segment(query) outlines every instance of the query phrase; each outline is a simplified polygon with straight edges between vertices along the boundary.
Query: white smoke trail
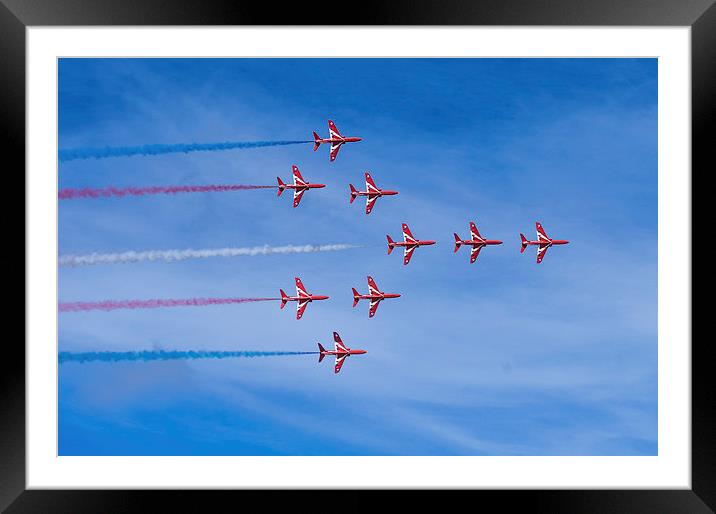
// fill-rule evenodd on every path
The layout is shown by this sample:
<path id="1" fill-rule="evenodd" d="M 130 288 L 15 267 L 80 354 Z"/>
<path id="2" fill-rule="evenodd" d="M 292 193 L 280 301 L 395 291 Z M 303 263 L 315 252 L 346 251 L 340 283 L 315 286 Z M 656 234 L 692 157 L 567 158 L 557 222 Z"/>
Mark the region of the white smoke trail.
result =
<path id="1" fill-rule="evenodd" d="M 274 247 L 268 245 L 252 247 L 234 248 L 202 249 L 131 251 L 116 253 L 94 253 L 81 255 L 75 254 L 60 255 L 57 263 L 61 266 L 78 266 L 99 264 L 122 263 L 149 261 L 164 261 L 168 262 L 216 257 L 226 257 L 249 256 L 276 254 L 325 252 L 345 250 L 360 247 L 362 245 L 346 244 L 312 245 L 290 245 Z"/>

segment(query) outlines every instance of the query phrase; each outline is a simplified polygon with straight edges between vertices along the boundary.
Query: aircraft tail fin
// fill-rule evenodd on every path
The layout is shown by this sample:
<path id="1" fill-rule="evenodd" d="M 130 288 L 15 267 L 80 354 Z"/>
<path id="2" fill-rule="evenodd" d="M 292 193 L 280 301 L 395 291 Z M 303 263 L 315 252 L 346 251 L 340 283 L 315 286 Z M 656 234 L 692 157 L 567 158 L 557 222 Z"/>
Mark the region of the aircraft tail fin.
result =
<path id="1" fill-rule="evenodd" d="M 277 196 L 281 196 L 281 195 L 285 188 L 285 184 L 281 179 L 280 177 L 277 177 L 278 189 Z"/>
<path id="2" fill-rule="evenodd" d="M 521 241 L 521 246 L 520 253 L 523 253 L 525 250 L 527 246 L 527 241 L 528 241 L 524 234 L 520 233 Z"/>
<path id="3" fill-rule="evenodd" d="M 460 238 L 457 233 L 454 233 L 455 242 L 454 253 L 458 251 L 462 243 Z"/>
<path id="4" fill-rule="evenodd" d="M 351 184 L 349 184 L 350 189 L 351 193 L 350 201 L 351 205 L 356 198 L 357 196 L 357 191 L 355 187 Z"/>
<path id="5" fill-rule="evenodd" d="M 358 291 L 354 288 L 352 288 L 353 296 L 354 300 L 353 303 L 353 307 L 357 307 L 356 306 L 359 302 L 359 295 Z"/>
<path id="6" fill-rule="evenodd" d="M 387 235 L 388 253 L 388 255 L 390 255 L 394 247 L 395 243 L 389 235 Z"/>
<path id="7" fill-rule="evenodd" d="M 314 151 L 318 150 L 319 147 L 321 143 L 320 142 L 320 136 L 314 131 L 313 130 L 314 144 Z"/>
<path id="8" fill-rule="evenodd" d="M 280 309 L 283 309 L 286 305 L 288 301 L 288 297 L 285 292 L 281 289 L 280 290 L 281 298 L 281 302 Z"/>
<path id="9" fill-rule="evenodd" d="M 322 361 L 325 356 L 325 352 L 326 352 L 325 348 L 322 346 L 320 342 L 318 343 L 319 353 L 319 363 Z"/>

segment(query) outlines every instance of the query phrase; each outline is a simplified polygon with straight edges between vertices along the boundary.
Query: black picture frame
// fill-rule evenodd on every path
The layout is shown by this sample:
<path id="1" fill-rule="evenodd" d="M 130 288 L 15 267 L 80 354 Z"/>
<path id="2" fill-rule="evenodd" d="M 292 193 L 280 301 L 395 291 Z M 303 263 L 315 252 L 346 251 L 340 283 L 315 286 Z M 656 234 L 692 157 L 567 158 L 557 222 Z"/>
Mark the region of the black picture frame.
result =
<path id="1" fill-rule="evenodd" d="M 622 0 L 614 3 L 597 0 L 450 0 L 378 2 L 371 0 L 352 3 L 344 13 L 329 7 L 298 3 L 277 7 L 273 3 L 232 0 L 124 0 L 0 0 L 0 142 L 6 179 L 17 178 L 16 192 L 25 187 L 21 173 L 10 173 L 25 167 L 25 31 L 28 26 L 97 25 L 482 25 L 691 26 L 692 118 L 692 168 L 705 176 L 715 170 L 713 133 L 716 111 L 716 0 Z M 3 340 L 4 357 L 0 361 L 0 508 L 10 512 L 120 512 L 145 510 L 147 502 L 161 500 L 164 512 L 175 506 L 205 511 L 218 510 L 225 503 L 230 509 L 237 493 L 249 500 L 260 492 L 244 491 L 105 491 L 25 490 L 25 352 L 20 337 Z M 710 369 L 715 355 L 711 338 L 693 338 L 692 345 L 692 490 L 533 490 L 475 491 L 463 494 L 478 495 L 473 500 L 493 500 L 505 507 L 521 508 L 527 511 L 562 512 L 713 512 L 716 508 L 716 427 L 713 395 L 716 385 Z M 17 220 L 25 198 L 16 198 L 20 205 L 3 202 L 3 228 L 9 240 L 24 241 L 26 227 Z M 20 273 L 10 272 L 3 282 L 6 289 L 11 279 L 20 280 Z M 23 262 L 6 263 L 6 269 L 26 268 Z M 341 503 L 347 506 L 351 501 L 342 496 Z"/>

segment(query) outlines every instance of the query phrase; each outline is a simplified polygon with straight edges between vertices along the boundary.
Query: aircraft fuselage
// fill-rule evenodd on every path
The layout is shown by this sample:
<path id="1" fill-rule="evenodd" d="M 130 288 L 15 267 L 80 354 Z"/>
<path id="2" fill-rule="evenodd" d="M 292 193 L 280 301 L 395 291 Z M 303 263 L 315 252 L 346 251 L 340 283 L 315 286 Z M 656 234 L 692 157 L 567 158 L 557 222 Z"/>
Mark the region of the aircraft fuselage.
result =
<path id="1" fill-rule="evenodd" d="M 375 197 L 396 195 L 400 193 L 398 191 L 388 190 L 381 190 L 380 192 L 358 191 L 357 190 L 355 194 L 358 196 L 367 196 L 371 198 Z"/>
<path id="2" fill-rule="evenodd" d="M 497 240 L 461 240 L 460 243 L 464 245 L 469 245 L 474 247 L 478 246 L 482 246 L 497 245 L 503 244 L 503 241 Z"/>
<path id="3" fill-rule="evenodd" d="M 420 240 L 415 242 L 394 242 L 390 244 L 390 246 L 407 247 L 416 247 L 421 246 L 432 245 L 437 242 L 433 240 Z"/>
<path id="4" fill-rule="evenodd" d="M 278 187 L 281 189 L 294 189 L 299 191 L 303 190 L 319 188 L 324 188 L 326 184 L 287 184 Z"/>
<path id="5" fill-rule="evenodd" d="M 538 241 L 540 240 L 533 241 L 529 241 L 529 240 L 524 242 L 525 245 L 538 245 L 536 246 L 544 245 L 548 246 L 557 245 L 564 245 L 569 243 L 569 241 L 567 240 L 559 240 L 553 239 L 555 240 L 545 241 Z"/>
<path id="6" fill-rule="evenodd" d="M 342 138 L 325 138 L 327 139 L 320 138 L 315 140 L 315 143 L 324 144 L 334 144 L 352 142 L 358 142 L 363 140 L 359 137 L 344 137 Z"/>
<path id="7" fill-rule="evenodd" d="M 379 295 L 370 294 L 366 295 L 359 295 L 355 298 L 361 299 L 370 300 L 382 300 L 388 298 L 398 298 L 402 296 L 400 294 L 384 293 L 383 293 Z"/>
<path id="8" fill-rule="evenodd" d="M 319 353 L 323 355 L 334 355 L 341 356 L 365 354 L 368 352 L 366 350 L 358 349 L 351 349 L 347 351 L 326 350 Z"/>
<path id="9" fill-rule="evenodd" d="M 303 297 L 297 296 L 289 296 L 284 299 L 287 301 L 306 301 L 310 302 L 315 300 L 316 301 L 329 299 L 329 296 L 323 295 L 311 295 Z"/>

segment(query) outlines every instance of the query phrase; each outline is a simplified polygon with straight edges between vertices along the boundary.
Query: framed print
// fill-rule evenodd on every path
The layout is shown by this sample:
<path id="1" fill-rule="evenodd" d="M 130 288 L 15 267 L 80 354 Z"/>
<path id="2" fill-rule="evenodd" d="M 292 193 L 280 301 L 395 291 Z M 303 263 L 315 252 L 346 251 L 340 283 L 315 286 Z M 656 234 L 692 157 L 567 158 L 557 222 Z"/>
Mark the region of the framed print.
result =
<path id="1" fill-rule="evenodd" d="M 626 2 L 617 10 L 594 2 L 491 5 L 463 2 L 375 5 L 357 9 L 350 26 L 336 24 L 322 11 L 314 20 L 292 8 L 276 14 L 254 5 L 147 2 L 135 10 L 111 3 L 82 6 L 77 1 L 26 3 L 2 1 L 4 149 L 18 161 L 7 169 L 24 169 L 25 210 L 25 345 L 8 345 L 4 368 L 5 424 L 2 505 L 10 511 L 104 511 L 145 501 L 148 489 L 171 490 L 332 489 L 466 489 L 546 512 L 667 511 L 709 512 L 716 504 L 709 344 L 691 337 L 691 169 L 711 166 L 716 18 L 713 2 Z M 16 219 L 18 207 L 6 203 L 7 219 Z"/>

